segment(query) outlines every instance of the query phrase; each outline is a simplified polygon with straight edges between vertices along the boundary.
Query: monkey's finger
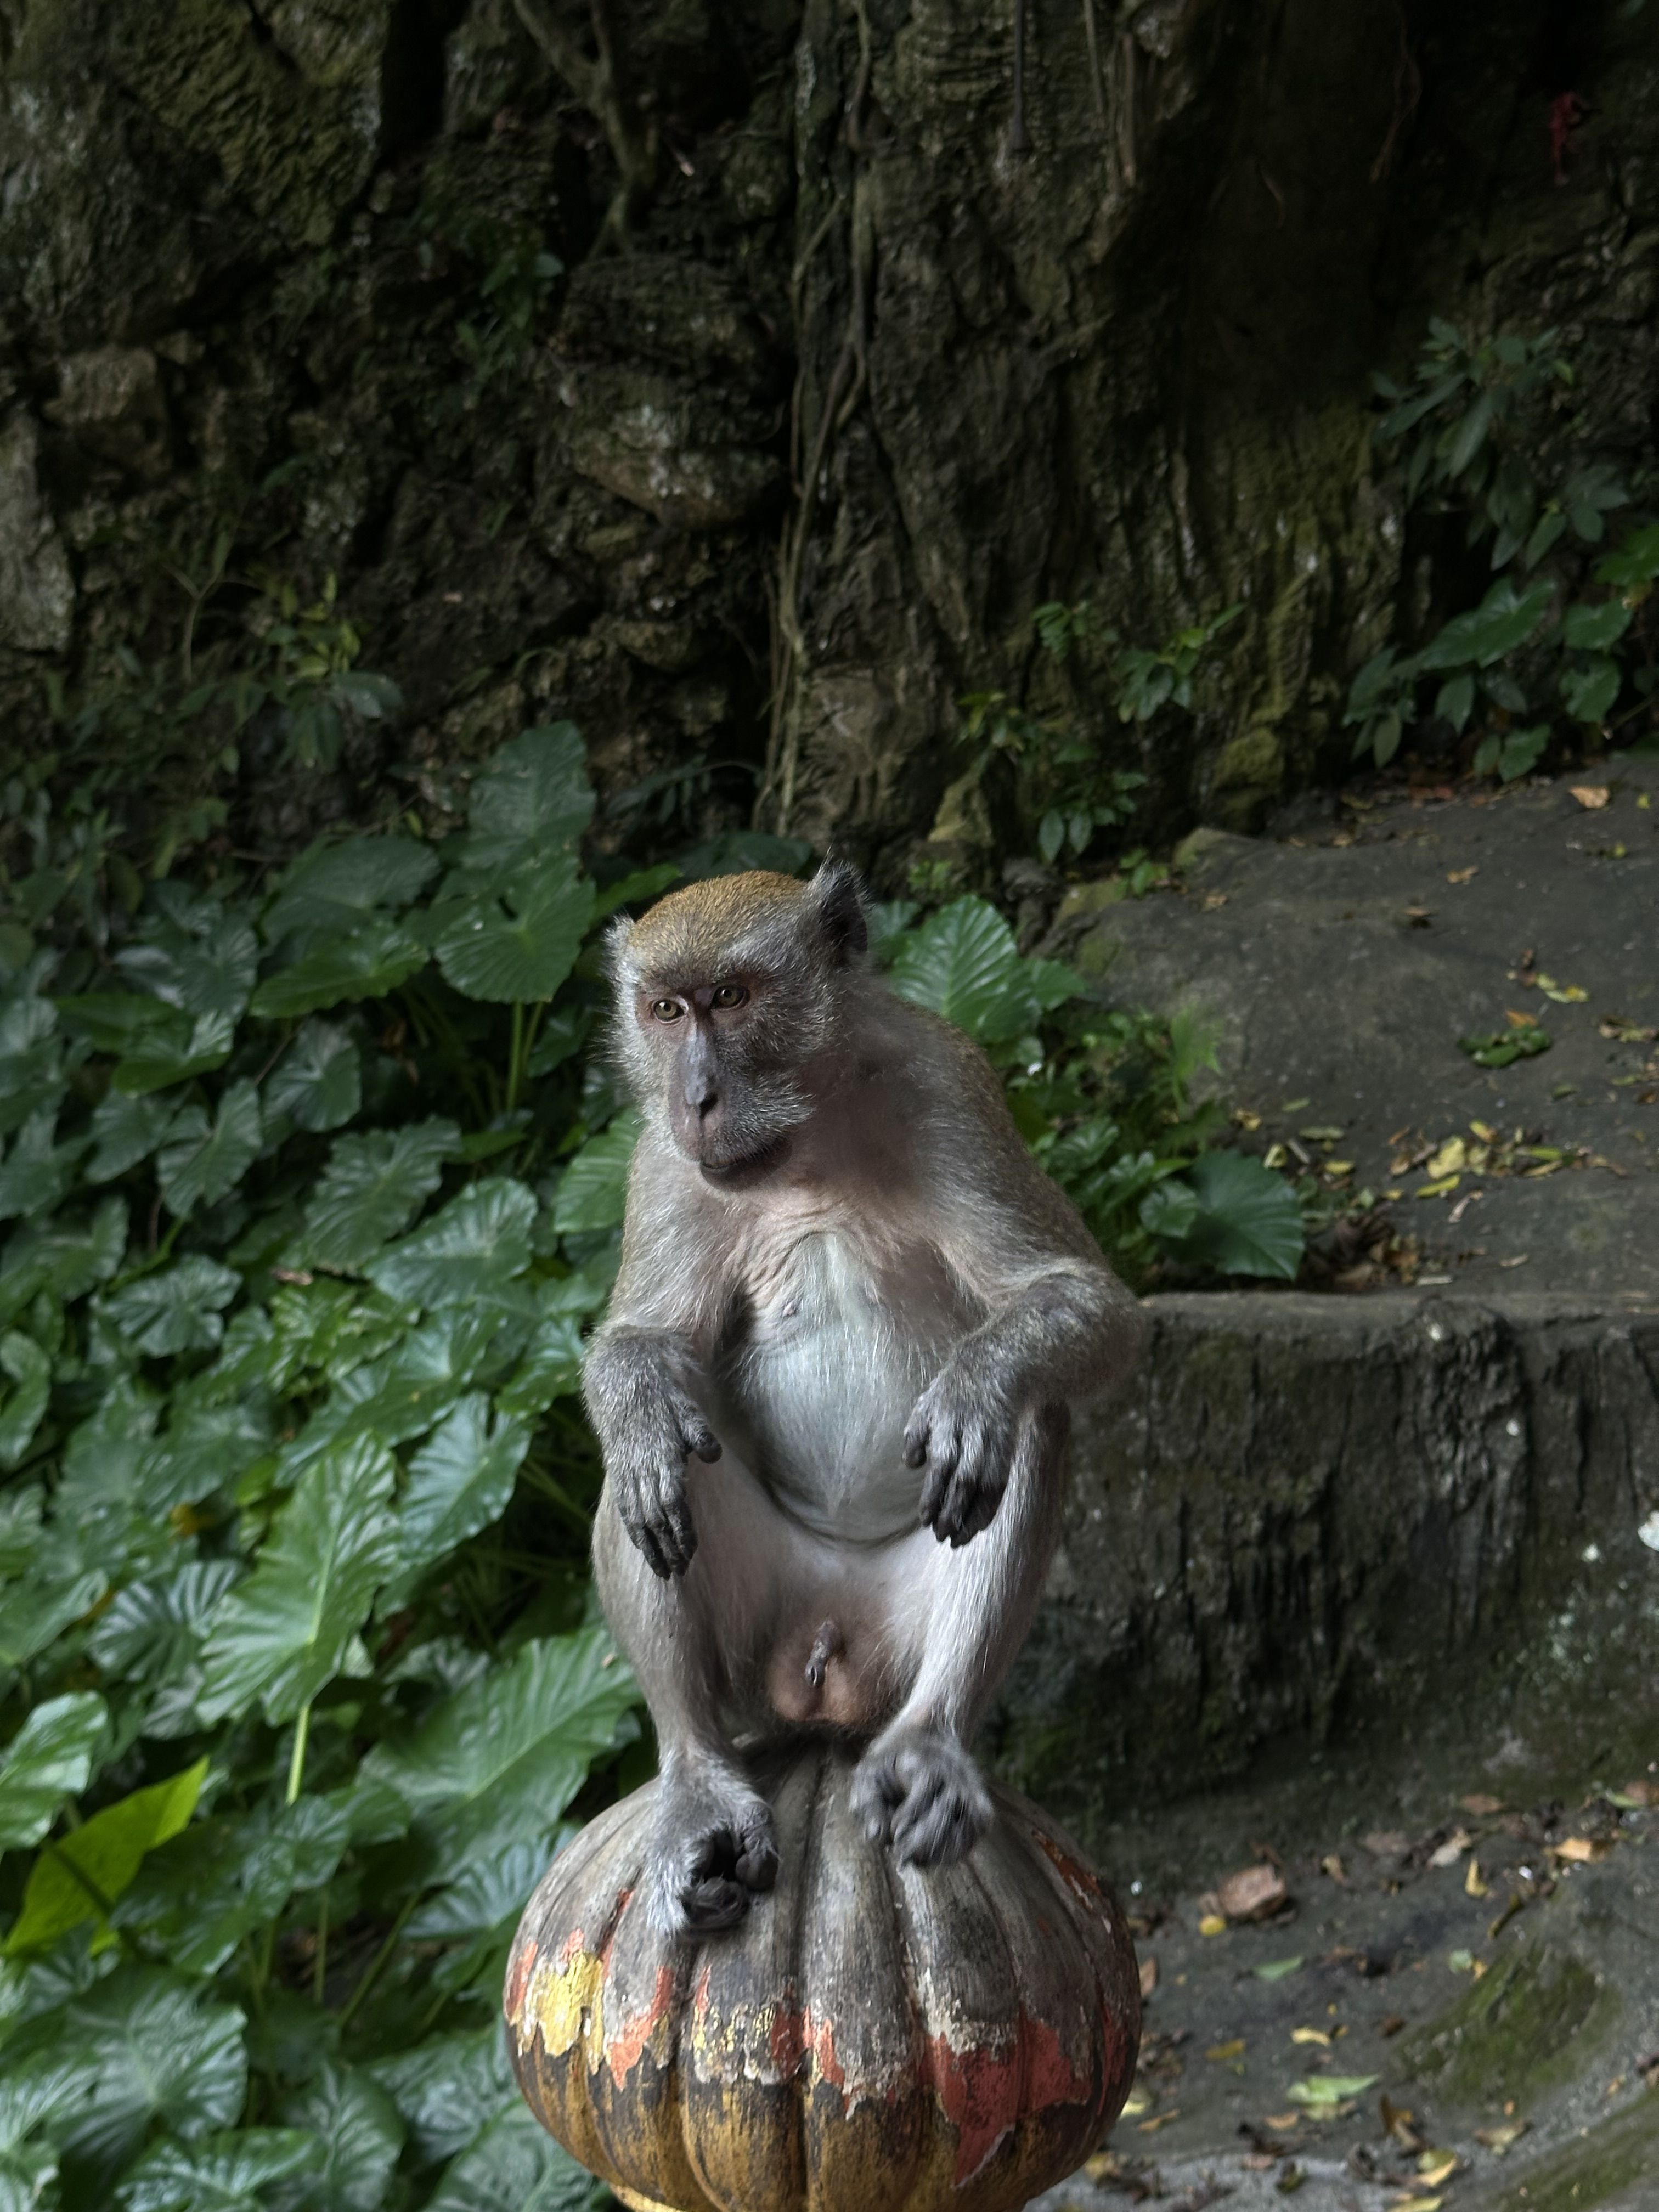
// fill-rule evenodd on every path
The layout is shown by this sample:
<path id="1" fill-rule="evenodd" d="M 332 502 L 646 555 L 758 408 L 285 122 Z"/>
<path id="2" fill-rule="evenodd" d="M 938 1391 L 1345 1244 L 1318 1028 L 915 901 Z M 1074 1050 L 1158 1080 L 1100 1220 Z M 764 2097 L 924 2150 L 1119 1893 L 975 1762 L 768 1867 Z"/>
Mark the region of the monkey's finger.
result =
<path id="1" fill-rule="evenodd" d="M 902 1444 L 902 1458 L 905 1465 L 912 1469 L 920 1468 L 927 1458 L 930 1418 L 918 1408 L 913 1414 L 905 1431 Z"/>
<path id="2" fill-rule="evenodd" d="M 671 1571 L 651 1526 L 643 1517 L 625 1520 L 624 1524 L 630 1539 L 640 1552 L 652 1572 L 659 1579 L 665 1581 L 671 1579 Z"/>
<path id="3" fill-rule="evenodd" d="M 951 1482 L 954 1464 L 954 1460 L 947 1463 L 933 1462 L 930 1467 L 920 1504 L 919 1515 L 921 1525 L 937 1528 Z"/>
<path id="4" fill-rule="evenodd" d="M 689 1433 L 689 1449 L 699 1460 L 706 1463 L 712 1463 L 722 1457 L 722 1445 L 707 1425 L 699 1421 L 695 1424 Z"/>
<path id="5" fill-rule="evenodd" d="M 676 1484 L 664 1486 L 661 1509 L 664 1522 L 672 1537 L 678 1572 L 684 1573 L 689 1567 L 697 1547 L 697 1536 L 689 1503 L 683 1489 Z"/>

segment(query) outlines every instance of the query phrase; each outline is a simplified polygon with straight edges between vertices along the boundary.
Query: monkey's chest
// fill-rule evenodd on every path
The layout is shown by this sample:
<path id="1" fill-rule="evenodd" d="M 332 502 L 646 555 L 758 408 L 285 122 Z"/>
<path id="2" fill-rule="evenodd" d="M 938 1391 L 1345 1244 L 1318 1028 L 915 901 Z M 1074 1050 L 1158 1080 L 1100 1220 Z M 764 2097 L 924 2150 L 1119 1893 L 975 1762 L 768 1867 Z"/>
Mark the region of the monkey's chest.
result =
<path id="1" fill-rule="evenodd" d="M 929 1254 L 879 1269 L 847 1238 L 821 1232 L 799 1240 L 769 1269 L 744 1327 L 726 1351 L 718 1376 L 729 1427 L 751 1469 L 793 1516 L 823 1535 L 866 1544 L 904 1534 L 916 1526 L 921 1476 L 903 1464 L 902 1439 L 912 1407 L 958 1338 L 970 1324 L 936 1259 Z"/>

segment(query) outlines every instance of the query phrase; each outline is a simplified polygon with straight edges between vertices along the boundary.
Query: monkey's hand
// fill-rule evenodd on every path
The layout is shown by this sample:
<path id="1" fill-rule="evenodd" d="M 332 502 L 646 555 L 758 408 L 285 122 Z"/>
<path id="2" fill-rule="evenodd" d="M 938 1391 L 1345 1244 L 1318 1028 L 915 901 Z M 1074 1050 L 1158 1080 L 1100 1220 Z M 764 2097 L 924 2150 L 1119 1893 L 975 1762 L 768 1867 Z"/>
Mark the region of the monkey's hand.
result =
<path id="1" fill-rule="evenodd" d="M 698 1542 L 686 1492 L 685 1468 L 690 1454 L 707 1463 L 719 1460 L 722 1449 L 693 1400 L 665 1375 L 638 1375 L 623 1406 L 611 1408 L 604 1438 L 606 1475 L 625 1529 L 654 1574 L 664 1579 L 684 1575 L 690 1565 Z"/>
<path id="2" fill-rule="evenodd" d="M 984 1529 L 994 1518 L 1007 1486 L 1016 1438 L 1018 1408 L 994 1378 L 982 1371 L 975 1374 L 959 1356 L 952 1358 L 916 1401 L 903 1437 L 903 1456 L 907 1467 L 926 1469 L 918 1518 L 941 1540 L 959 1547 Z"/>

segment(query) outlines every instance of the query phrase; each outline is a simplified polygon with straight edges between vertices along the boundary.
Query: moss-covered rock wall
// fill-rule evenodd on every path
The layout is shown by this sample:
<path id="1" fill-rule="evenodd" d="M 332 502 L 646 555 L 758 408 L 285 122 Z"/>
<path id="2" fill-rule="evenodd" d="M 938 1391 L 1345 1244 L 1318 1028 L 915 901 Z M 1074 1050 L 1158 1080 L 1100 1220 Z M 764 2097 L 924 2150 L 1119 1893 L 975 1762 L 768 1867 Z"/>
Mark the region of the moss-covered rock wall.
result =
<path id="1" fill-rule="evenodd" d="M 119 799 L 152 839 L 279 848 L 339 816 L 445 808 L 444 767 L 536 717 L 572 714 L 592 742 L 614 833 L 760 823 L 851 848 L 894 882 L 934 823 L 968 849 L 999 835 L 960 783 L 959 696 L 996 688 L 1073 711 L 1105 752 L 1152 777 L 1146 823 L 1252 823 L 1277 797 L 1340 769 L 1346 683 L 1393 627 L 1422 621 L 1449 565 L 1371 459 L 1367 370 L 1409 356 L 1431 311 L 1486 329 L 1564 325 L 1580 366 L 1572 436 L 1630 471 L 1653 466 L 1659 317 L 1659 4 L 1611 0 L 1313 1 L 716 0 L 0 0 L 0 738 L 13 768 L 56 755 L 58 778 Z M 263 665 L 283 582 L 308 601 L 333 574 L 365 666 L 395 678 L 405 703 L 391 720 L 351 720 L 337 760 L 301 766 L 270 708 L 240 729 L 187 704 L 194 678 Z M 1033 652 L 1032 608 L 1083 595 L 1136 643 L 1242 600 L 1186 714 L 1121 730 L 1086 653 L 1062 668 Z M 1551 105 L 1571 91 L 1583 111 L 1558 161 Z M 125 720 L 108 701 L 148 686 L 167 712 Z"/>

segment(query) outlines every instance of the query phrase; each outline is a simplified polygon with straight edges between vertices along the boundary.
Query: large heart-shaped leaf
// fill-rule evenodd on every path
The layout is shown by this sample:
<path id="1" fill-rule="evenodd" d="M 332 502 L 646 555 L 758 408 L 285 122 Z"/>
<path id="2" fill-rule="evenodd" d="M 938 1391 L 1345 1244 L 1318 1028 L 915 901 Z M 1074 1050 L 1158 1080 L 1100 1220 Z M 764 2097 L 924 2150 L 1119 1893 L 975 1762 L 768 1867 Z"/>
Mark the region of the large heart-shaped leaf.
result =
<path id="1" fill-rule="evenodd" d="M 109 2203 L 109 2185 L 156 2120 L 186 2141 L 233 2124 L 240 2116 L 247 2088 L 243 2014 L 234 2006 L 204 2001 L 199 1987 L 161 1969 L 128 1966 L 117 1971 L 71 2002 L 63 2016 L 62 2033 L 78 2057 L 85 2083 L 82 2097 L 53 2124 L 64 2154 L 82 2169 L 82 2203 Z"/>
<path id="2" fill-rule="evenodd" d="M 981 1042 L 996 1042 L 1018 1036 L 1033 1024 L 1044 1003 L 1029 971 L 1033 964 L 1021 959 L 1010 924 L 988 902 L 969 896 L 945 907 L 902 941 L 888 974 L 899 994 L 945 1017 Z"/>
<path id="3" fill-rule="evenodd" d="M 313 1019 L 305 1022 L 264 1085 L 264 1112 L 270 1121 L 283 1116 L 305 1131 L 321 1133 L 343 1126 L 356 1116 L 362 1103 L 362 1060 L 356 1042 L 345 1028 Z"/>
<path id="4" fill-rule="evenodd" d="M 176 1103 L 150 1094 L 133 1096 L 112 1088 L 93 1112 L 89 1128 L 96 1146 L 85 1170 L 88 1182 L 105 1182 L 121 1175 L 155 1152 L 168 1134 L 178 1111 Z"/>
<path id="5" fill-rule="evenodd" d="M 116 955 L 116 967 L 143 989 L 192 1017 L 215 1015 L 236 1019 L 246 1008 L 257 971 L 259 945 L 247 918 L 210 899 L 186 899 L 149 922 L 137 942 L 122 948 Z M 157 894 L 178 888 L 167 884 L 156 886 Z"/>
<path id="6" fill-rule="evenodd" d="M 69 1191 L 88 1141 L 83 1135 L 60 1146 L 55 1139 L 56 1106 L 46 1106 L 26 1119 L 0 1166 L 0 1220 L 21 1216 L 33 1218 L 52 1212 Z"/>
<path id="7" fill-rule="evenodd" d="M 311 2083 L 282 2106 L 283 2119 L 314 2135 L 325 2148 L 323 2166 L 301 2182 L 273 2191 L 272 2203 L 289 2212 L 378 2212 L 386 2201 L 386 2188 L 404 2143 L 404 2128 L 392 2097 L 363 2069 L 348 2068 L 328 2059 Z"/>
<path id="8" fill-rule="evenodd" d="M 500 2033 L 492 2027 L 435 2037 L 409 2051 L 374 2063 L 368 2070 L 392 2099 L 422 2164 L 432 2164 L 453 2157 L 471 2142 L 495 2113 L 517 2097 L 517 2089 L 501 2060 Z"/>
<path id="9" fill-rule="evenodd" d="M 210 1349 L 222 1340 L 224 1328 L 222 1310 L 242 1287 L 240 1275 L 200 1254 L 192 1254 L 163 1272 L 139 1278 L 111 1295 L 103 1306 L 106 1317 L 126 1335 L 140 1352 L 156 1357 L 195 1349 Z"/>
<path id="10" fill-rule="evenodd" d="M 380 907 L 397 908 L 409 905 L 438 869 L 438 860 L 430 846 L 405 836 L 353 836 L 339 842 L 314 844 L 291 866 L 262 918 L 266 939 L 272 943 L 289 933 L 331 933 L 351 927 L 367 909 Z"/>
<path id="11" fill-rule="evenodd" d="M 465 867 L 491 871 L 514 867 L 528 856 L 550 857 L 574 844 L 592 819 L 595 799 L 586 775 L 585 750 L 579 731 L 568 721 L 530 729 L 502 747 L 472 781 L 469 803 L 469 830 L 460 849 Z"/>
<path id="12" fill-rule="evenodd" d="M 396 1470 L 390 1454 L 378 1440 L 360 1437 L 320 1454 L 309 1466 L 276 1519 L 254 1571 L 230 1594 L 216 1617 L 204 1658 L 204 1717 L 245 1712 L 258 1698 L 267 1721 L 289 1720 L 338 1670 L 349 1644 L 368 1618 L 374 1592 L 397 1559 L 397 1524 L 389 1506 Z"/>
<path id="13" fill-rule="evenodd" d="M 114 1275 L 125 1252 L 129 1217 L 125 1200 L 112 1195 L 98 1206 L 89 1221 L 57 1220 L 26 1226 L 9 1238 L 0 1262 L 0 1315 L 15 1315 L 42 1291 L 64 1304 Z"/>
<path id="14" fill-rule="evenodd" d="M 0 1400 L 0 1468 L 9 1471 L 17 1467 L 27 1451 L 49 1402 L 52 1372 L 52 1358 L 31 1338 L 14 1330 L 0 1337 L 0 1364 L 12 1386 Z"/>
<path id="15" fill-rule="evenodd" d="M 131 1793 L 96 1814 L 63 1837 L 52 1851 L 40 1855 L 30 1873 L 19 1915 L 5 1938 L 4 1951 L 13 1956 L 42 1949 L 76 1926 L 102 1916 L 99 1900 L 110 1904 L 128 1888 L 146 1854 L 186 1826 L 198 1801 L 210 1762 L 205 1757 L 167 1780 Z"/>
<path id="16" fill-rule="evenodd" d="M 415 1807 L 415 1832 L 426 1848 L 434 1880 L 459 1874 L 485 1840 L 494 1850 L 518 1838 L 544 1837 L 580 1787 L 593 1759 L 615 1743 L 619 1725 L 638 1699 L 636 1685 L 604 1630 L 593 1626 L 565 1637 L 526 1643 L 515 1657 L 444 1702 L 405 1746 L 378 1745 L 364 1761 L 365 1771 L 384 1777 Z"/>
<path id="17" fill-rule="evenodd" d="M 466 997 L 492 1002 L 548 1000 L 570 974 L 592 914 L 592 884 L 578 874 L 574 860 L 558 857 L 529 862 L 505 880 L 486 876 L 476 881 L 463 871 L 448 878 L 447 896 L 434 915 L 436 958 L 447 981 Z"/>
<path id="18" fill-rule="evenodd" d="M 598 2212 L 608 2199 L 604 2187 L 545 2133 L 521 2102 L 507 2103 L 468 2148 L 451 2163 L 426 2205 L 426 2212 L 499 2212 L 499 2208 L 511 2206 L 514 2212 Z"/>
<path id="19" fill-rule="evenodd" d="M 499 1417 L 491 1431 L 488 1395 L 475 1392 L 462 1398 L 412 1460 L 399 1510 L 398 1570 L 382 1600 L 383 1611 L 402 1604 L 429 1566 L 500 1516 L 505 1510 L 530 1442 L 529 1430 L 521 1421 Z"/>
<path id="20" fill-rule="evenodd" d="M 249 2127 L 213 2132 L 190 2144 L 166 2139 L 154 2146 L 123 2179 L 117 2192 L 125 2212 L 258 2212 L 267 2185 L 319 2169 L 325 2161 L 324 2145 L 315 2134 L 304 2129 Z"/>
<path id="21" fill-rule="evenodd" d="M 529 1265 L 537 1201 L 526 1184 L 498 1176 L 469 1185 L 429 1222 L 382 1253 L 365 1271 L 383 1294 L 404 1304 L 430 1308 L 465 1306 L 496 1295 Z"/>
<path id="22" fill-rule="evenodd" d="M 211 1122 L 200 1107 L 181 1109 L 158 1156 L 157 1174 L 164 1200 L 170 1212 L 183 1218 L 199 1203 L 212 1204 L 234 1188 L 258 1153 L 263 1139 L 263 1121 L 257 1086 L 246 1079 L 229 1085 L 220 1097 Z"/>
<path id="23" fill-rule="evenodd" d="M 641 1129 L 640 1117 L 631 1110 L 621 1114 L 605 1132 L 588 1140 L 573 1158 L 558 1183 L 553 1206 L 553 1225 L 560 1234 L 599 1231 L 617 1226 L 624 1218 L 629 1168 Z"/>
<path id="24" fill-rule="evenodd" d="M 1177 1258 L 1231 1273 L 1293 1279 L 1298 1270 L 1304 1245 L 1304 1232 L 1300 1204 L 1291 1185 L 1257 1160 L 1237 1152 L 1219 1151 L 1201 1155 L 1188 1171 L 1188 1180 L 1198 1200 L 1198 1212 L 1170 1249 Z"/>
<path id="25" fill-rule="evenodd" d="M 79 1795 L 87 1786 L 94 1759 L 103 1742 L 108 1717 L 103 1698 L 84 1691 L 58 1697 L 36 1705 L 9 1747 L 0 1765 L 0 1850 L 33 1846 L 46 1833 L 66 1799 Z"/>
<path id="26" fill-rule="evenodd" d="M 306 1259 L 314 1265 L 345 1269 L 359 1268 L 404 1227 L 439 1184 L 444 1164 L 460 1151 L 460 1133 L 454 1122 L 436 1118 L 394 1131 L 342 1138 L 337 1143 L 306 1216 L 301 1244 Z"/>
<path id="27" fill-rule="evenodd" d="M 131 1583 L 116 1593 L 94 1627 L 89 1649 L 108 1681 L 161 1682 L 179 1672 L 198 1652 L 213 1614 L 242 1571 L 235 1559 L 193 1560 L 151 1579 Z"/>
<path id="28" fill-rule="evenodd" d="M 251 1004 L 253 1013 L 270 1018 L 296 1018 L 342 1003 L 384 996 L 408 979 L 427 961 L 427 948 L 390 917 L 371 911 L 349 933 L 327 935 L 312 950 L 267 977 L 254 992 Z"/>

